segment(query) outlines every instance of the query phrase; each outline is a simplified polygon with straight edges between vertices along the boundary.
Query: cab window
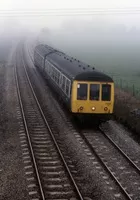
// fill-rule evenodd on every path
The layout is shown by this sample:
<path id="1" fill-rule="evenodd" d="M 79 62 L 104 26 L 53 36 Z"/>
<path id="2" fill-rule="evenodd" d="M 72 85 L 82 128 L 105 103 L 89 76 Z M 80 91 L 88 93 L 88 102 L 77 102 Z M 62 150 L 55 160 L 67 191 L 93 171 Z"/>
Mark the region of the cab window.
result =
<path id="1" fill-rule="evenodd" d="M 90 100 L 99 100 L 99 95 L 100 85 L 98 84 L 90 84 Z"/>
<path id="2" fill-rule="evenodd" d="M 87 84 L 79 83 L 77 85 L 77 100 L 87 100 L 87 91 L 88 85 Z"/>
<path id="3" fill-rule="evenodd" d="M 105 84 L 103 84 L 102 87 L 102 100 L 105 101 L 110 101 L 111 99 L 111 85 Z"/>

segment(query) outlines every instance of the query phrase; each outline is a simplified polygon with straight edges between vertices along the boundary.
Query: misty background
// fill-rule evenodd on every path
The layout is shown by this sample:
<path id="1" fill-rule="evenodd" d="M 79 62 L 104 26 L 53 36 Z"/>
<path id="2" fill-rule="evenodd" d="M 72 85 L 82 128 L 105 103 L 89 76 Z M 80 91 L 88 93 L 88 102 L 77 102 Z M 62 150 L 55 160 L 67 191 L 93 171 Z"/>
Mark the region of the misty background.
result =
<path id="1" fill-rule="evenodd" d="M 98 17 L 94 17 L 88 20 L 79 18 L 75 19 L 75 18 L 64 21 L 61 27 L 56 29 L 52 29 L 46 28 L 42 29 L 39 35 L 38 39 L 41 43 L 45 43 L 50 45 L 61 50 L 74 57 L 76 57 L 80 60 L 87 63 L 104 72 L 112 76 L 117 85 L 123 88 L 127 88 L 129 87 L 133 94 L 136 93 L 140 95 L 140 26 L 136 18 L 137 25 L 133 24 L 129 26 L 125 23 L 122 23 L 121 19 L 125 18 L 127 22 L 129 22 L 126 16 L 118 16 L 118 20 L 114 21 L 107 16 Z"/>
<path id="2" fill-rule="evenodd" d="M 124 9 L 123 12 L 117 12 L 111 9 L 111 13 L 104 12 L 99 12 L 96 14 L 89 12 L 77 15 L 80 9 L 73 14 L 63 8 L 61 15 L 61 10 L 59 10 L 59 14 L 55 15 L 56 11 L 54 10 L 52 15 L 45 15 L 45 10 L 36 11 L 34 16 L 32 11 L 28 9 L 28 13 L 22 10 L 18 10 L 18 14 L 15 12 L 10 12 L 9 16 L 0 17 L 0 62 L 7 59 L 7 57 L 13 45 L 18 41 L 24 38 L 31 41 L 32 44 L 44 43 L 54 47 L 84 62 L 93 66 L 97 69 L 104 71 L 113 77 L 120 84 L 134 84 L 140 88 L 140 23 L 139 25 L 140 17 L 140 10 L 135 9 L 131 10 L 132 11 Z M 28 45 L 32 48 L 33 45 Z"/>
<path id="3" fill-rule="evenodd" d="M 79 19 L 71 19 L 63 23 L 61 28 L 52 30 L 46 27 L 40 32 L 39 37 L 40 42 L 44 43 L 49 44 L 64 51 L 73 56 L 77 57 L 81 60 L 86 62 L 96 67 L 104 70 L 119 71 L 123 68 L 125 71 L 129 69 L 129 70 L 134 71 L 134 69 L 139 72 L 140 68 L 140 29 L 134 26 L 128 28 L 123 24 L 116 24 L 106 21 L 93 19 L 89 20 Z"/>

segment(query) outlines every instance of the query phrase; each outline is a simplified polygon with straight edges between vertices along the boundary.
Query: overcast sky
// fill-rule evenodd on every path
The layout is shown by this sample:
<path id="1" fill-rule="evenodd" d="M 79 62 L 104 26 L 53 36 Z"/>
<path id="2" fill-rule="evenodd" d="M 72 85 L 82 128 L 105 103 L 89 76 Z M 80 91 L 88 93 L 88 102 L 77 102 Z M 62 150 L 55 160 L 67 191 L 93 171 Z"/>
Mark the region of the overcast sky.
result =
<path id="1" fill-rule="evenodd" d="M 69 19 L 74 16 L 71 16 L 46 16 L 48 17 L 32 15 L 33 10 L 34 11 L 45 10 L 47 9 L 46 13 L 48 13 L 50 9 L 58 9 L 59 14 L 63 15 L 64 11 L 66 13 L 65 9 L 78 9 L 78 10 L 87 8 L 94 9 L 94 12 L 99 11 L 98 15 L 92 15 L 94 16 L 88 15 L 80 15 L 80 18 L 86 19 L 97 18 L 110 21 L 117 24 L 123 24 L 131 27 L 134 26 L 139 27 L 140 15 L 140 0 L 85 0 L 0 0 L 0 22 L 2 26 L 3 22 L 5 25 L 5 20 L 4 16 L 10 16 L 10 19 L 16 19 L 12 16 L 14 15 L 18 15 L 17 16 L 22 14 L 22 17 L 15 18 L 18 20 L 29 27 L 33 26 L 42 27 L 46 26 L 56 28 L 62 25 L 62 24 L 65 20 Z M 123 12 L 127 12 L 127 14 L 112 14 L 108 15 L 100 14 L 100 10 L 101 11 L 108 13 L 108 10 L 113 12 L 117 10 L 120 10 L 123 9 Z M 25 13 L 27 10 L 31 16 L 27 17 Z M 136 13 L 138 9 L 139 10 L 137 15 Z M 60 9 L 64 9 L 61 12 Z M 74 12 L 77 13 L 77 11 Z M 88 13 L 88 11 L 85 12 Z M 53 11 L 54 14 L 54 10 Z"/>
<path id="2" fill-rule="evenodd" d="M 14 34 L 21 35 L 18 33 L 25 33 L 19 24 L 24 25 L 24 30 L 30 30 L 39 31 L 43 27 L 56 29 L 59 28 L 61 29 L 51 31 L 51 36 L 52 33 L 56 34 L 55 39 L 53 37 L 53 41 L 59 41 L 60 42 L 55 45 L 63 43 L 64 38 L 65 40 L 66 50 L 69 50 L 68 46 L 74 47 L 71 51 L 77 46 L 79 49 L 78 45 L 82 45 L 79 52 L 83 50 L 87 40 L 89 35 L 88 30 L 92 40 L 92 44 L 90 40 L 85 48 L 86 52 L 90 45 L 92 50 L 88 51 L 93 53 L 92 57 L 96 64 L 100 66 L 105 64 L 110 66 L 113 64 L 123 66 L 125 62 L 126 67 L 130 62 L 130 68 L 132 65 L 132 61 L 136 62 L 135 66 L 139 68 L 140 58 L 139 54 L 140 44 L 140 0 L 0 0 L 0 36 L 7 35 L 11 37 L 12 29 Z M 76 28 L 80 26 L 80 33 L 75 36 L 75 29 L 73 25 L 75 25 Z M 108 35 L 103 33 L 108 32 L 113 29 L 111 37 L 108 33 Z M 79 40 L 79 43 L 76 43 L 79 38 L 79 35 L 81 36 L 81 40 Z M 86 27 L 92 27 L 93 25 L 93 29 L 86 29 Z M 126 50 L 131 50 L 131 52 L 127 54 Z M 52 16 L 43 16 L 48 13 Z M 85 43 L 81 44 L 82 39 L 84 39 Z M 37 15 L 39 10 L 40 16 Z M 90 11 L 92 8 L 92 16 Z M 83 21 L 88 19 L 88 22 Z M 81 9 L 88 9 L 86 11 Z M 136 53 L 138 54 L 136 60 Z M 59 31 L 61 36 L 58 35 Z M 131 43 L 128 46 L 127 43 Z M 86 55 L 84 52 L 82 55 Z M 82 28 L 84 30 L 82 33 Z M 117 55 L 119 57 L 114 57 Z M 121 57 L 123 58 L 121 62 Z M 88 59 L 91 61 L 93 59 Z M 74 14 L 71 13 L 74 11 Z M 80 15 L 78 14 L 80 11 Z M 119 36 L 118 31 L 120 34 Z M 46 38 L 46 32 L 45 35 Z"/>
<path id="3" fill-rule="evenodd" d="M 124 7 L 135 7 L 139 6 L 140 8 L 140 1 L 138 0 L 99 0 L 94 1 L 92 0 L 23 0 L 1 0 L 0 4 L 0 8 L 1 10 L 3 9 L 7 10 L 8 9 L 32 9 L 57 8 L 57 9 L 62 8 L 92 8 L 108 8 L 119 7 L 117 8 Z"/>

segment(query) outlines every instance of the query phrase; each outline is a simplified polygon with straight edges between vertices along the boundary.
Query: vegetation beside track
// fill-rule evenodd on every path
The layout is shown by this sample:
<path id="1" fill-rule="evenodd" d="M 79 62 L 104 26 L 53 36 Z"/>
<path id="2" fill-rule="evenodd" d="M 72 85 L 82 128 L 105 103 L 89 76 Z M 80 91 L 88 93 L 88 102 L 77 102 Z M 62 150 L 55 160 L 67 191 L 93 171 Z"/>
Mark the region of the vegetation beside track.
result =
<path id="1" fill-rule="evenodd" d="M 121 90 L 121 89 L 116 88 L 115 91 L 115 101 L 114 114 L 116 119 L 120 122 L 127 126 L 130 129 L 136 133 L 138 138 L 140 135 L 140 100 L 138 99 L 137 99 L 129 93 Z"/>

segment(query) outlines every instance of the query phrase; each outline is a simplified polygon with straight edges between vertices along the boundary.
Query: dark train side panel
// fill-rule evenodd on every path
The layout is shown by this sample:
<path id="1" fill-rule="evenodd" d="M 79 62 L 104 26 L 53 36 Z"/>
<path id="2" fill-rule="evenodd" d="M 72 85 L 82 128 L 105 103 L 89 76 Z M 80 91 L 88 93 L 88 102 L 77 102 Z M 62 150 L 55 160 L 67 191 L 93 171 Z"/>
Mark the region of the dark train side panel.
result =
<path id="1" fill-rule="evenodd" d="M 42 72 L 44 77 L 48 80 L 49 85 L 51 85 L 51 86 L 55 91 L 58 95 L 60 99 L 61 98 L 70 111 L 71 111 L 71 91 L 72 85 L 71 87 L 72 83 L 70 86 L 69 91 L 69 96 L 67 95 L 66 94 L 63 89 L 63 85 L 59 84 L 59 81 L 57 81 L 56 76 L 51 76 L 49 75 L 47 70 L 48 64 L 52 64 L 51 63 L 47 63 L 47 60 L 45 60 L 45 55 L 43 59 L 43 56 L 39 56 L 41 55 L 37 52 L 35 52 L 35 63 L 36 67 L 38 67 L 41 71 Z M 60 72 L 61 77 L 63 78 L 65 75 Z M 55 69 L 53 65 L 54 71 Z M 72 81 L 70 80 L 69 80 L 70 82 Z M 67 78 L 66 76 L 65 78 Z"/>

